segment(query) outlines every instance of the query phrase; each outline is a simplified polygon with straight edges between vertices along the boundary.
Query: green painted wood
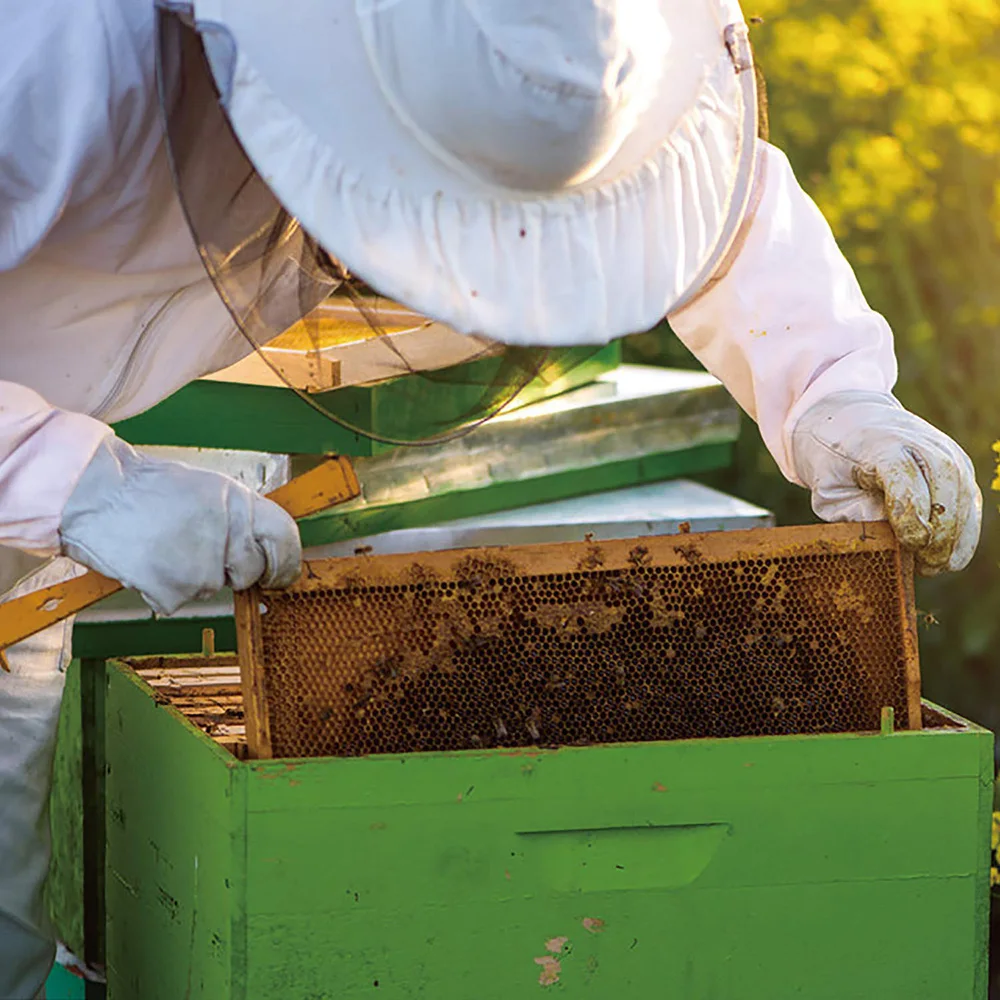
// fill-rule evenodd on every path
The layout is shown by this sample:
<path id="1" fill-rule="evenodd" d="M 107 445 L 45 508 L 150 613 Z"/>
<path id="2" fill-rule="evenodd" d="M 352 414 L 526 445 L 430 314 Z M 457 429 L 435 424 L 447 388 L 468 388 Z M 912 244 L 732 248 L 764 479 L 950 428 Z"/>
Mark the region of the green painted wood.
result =
<path id="1" fill-rule="evenodd" d="M 203 629 L 210 628 L 215 631 L 217 650 L 236 650 L 235 626 L 231 616 L 190 619 L 152 619 L 137 621 L 108 622 L 75 624 L 73 636 L 73 650 L 76 657 L 107 658 L 119 656 L 167 655 L 185 653 L 196 653 L 201 650 Z"/>
<path id="2" fill-rule="evenodd" d="M 80 662 L 74 659 L 67 668 L 66 681 L 59 719 L 53 775 L 53 788 L 50 798 L 50 823 L 52 834 L 52 860 L 46 890 L 49 909 L 58 936 L 76 955 L 83 955 L 85 946 L 83 905 L 84 891 L 83 828 L 84 818 L 83 781 L 83 742 Z"/>
<path id="3" fill-rule="evenodd" d="M 73 639 L 74 659 L 69 665 L 59 719 L 50 806 L 53 857 L 46 889 L 49 909 L 58 938 L 76 954 L 100 965 L 104 957 L 104 758 L 104 659 L 111 656 L 195 653 L 201 649 L 201 630 L 206 627 L 215 629 L 218 650 L 235 649 L 235 627 L 231 618 L 195 620 L 163 620 L 75 625 Z"/>
<path id="4" fill-rule="evenodd" d="M 499 482 L 483 488 L 456 491 L 409 502 L 376 506 L 350 511 L 334 509 L 299 522 L 304 546 L 316 546 L 395 530 L 428 526 L 464 517 L 479 516 L 499 511 L 712 471 L 727 467 L 732 461 L 733 447 L 732 443 L 716 443 L 540 477 L 533 477 L 514 482 Z"/>
<path id="5" fill-rule="evenodd" d="M 112 670 L 109 676 L 106 744 L 108 753 L 107 796 L 107 969 L 110 997 L 125 1000 L 154 998 L 217 1000 L 244 995 L 239 916 L 243 908 L 244 881 L 241 868 L 244 768 L 185 724 L 174 711 L 156 704 L 126 670 Z"/>
<path id="6" fill-rule="evenodd" d="M 557 996 L 616 1000 L 647 997 L 683 1000 L 853 1000 L 986 998 L 975 992 L 969 973 L 972 935 L 968 895 L 951 880 L 926 878 L 885 883 L 809 883 L 801 885 L 664 894 L 657 892 L 612 893 L 538 901 L 512 901 L 486 909 L 480 904 L 389 915 L 381 922 L 348 917 L 335 924 L 289 915 L 253 919 L 250 927 L 260 960 L 250 981 L 253 995 L 335 1000 L 358 997 L 517 998 Z M 930 912 L 955 914 L 959 920 L 946 926 L 913 915 Z M 556 957 L 558 981 L 544 989 L 539 974 Z M 604 922 L 597 934 L 585 928 L 597 920 Z"/>
<path id="7" fill-rule="evenodd" d="M 993 733 L 990 738 L 980 743 L 980 777 L 979 826 L 985 831 L 984 838 L 986 849 L 979 848 L 979 868 L 977 872 L 977 882 L 987 887 L 991 886 L 992 853 L 989 849 L 992 839 L 993 800 L 996 769 Z M 978 948 L 973 993 L 974 998 L 986 997 L 989 992 L 989 948 L 991 913 L 991 889 L 989 888 L 977 895 L 974 917 L 974 940 L 982 946 Z"/>
<path id="8" fill-rule="evenodd" d="M 150 410 L 113 425 L 119 436 L 136 445 L 159 445 L 324 454 L 372 455 L 372 442 L 348 431 L 340 425 L 316 412 L 293 392 L 283 388 L 205 381 L 198 381 L 189 384 Z M 343 410 L 338 402 L 338 412 L 361 423 L 368 420 L 367 410 L 356 414 Z M 325 394 L 317 394 L 317 399 L 321 404 Z"/>
<path id="9" fill-rule="evenodd" d="M 232 760 L 171 710 L 156 705 L 148 688 L 122 667 L 112 666 L 108 706 L 114 736 L 109 735 L 109 957 L 112 998 L 218 997 L 352 1000 L 363 997 L 505 1000 L 550 991 L 566 998 L 678 997 L 687 1000 L 762 1000 L 798 996 L 823 1000 L 904 998 L 985 1000 L 986 905 L 993 737 L 974 726 L 935 732 L 695 741 L 627 746 L 242 763 Z"/>
<path id="10" fill-rule="evenodd" d="M 84 658 L 70 661 L 58 724 L 50 808 L 50 826 L 52 834 L 52 860 L 45 892 L 56 935 L 72 952 L 90 962 L 101 964 L 104 952 L 104 918 L 103 895 L 104 873 L 104 707 L 105 661 Z"/>
<path id="11" fill-rule="evenodd" d="M 79 955 L 92 965 L 99 966 L 104 962 L 106 911 L 105 902 L 106 780 L 107 760 L 105 739 L 106 727 L 106 711 L 107 663 L 104 659 L 82 658 L 80 662 L 81 722 L 81 782 L 83 809 L 82 840 L 83 874 L 83 915 L 84 943 Z"/>
<path id="12" fill-rule="evenodd" d="M 767 791 L 727 787 L 685 794 L 682 807 L 672 803 L 676 795 L 660 794 L 648 805 L 636 806 L 636 783 L 620 796 L 602 792 L 600 806 L 559 795 L 541 805 L 532 797 L 523 802 L 498 801 L 466 806 L 460 819 L 448 808 L 417 803 L 396 808 L 376 807 L 353 816 L 315 806 L 251 815 L 249 864 L 256 892 L 279 912 L 329 913 L 337 896 L 359 881 L 365 888 L 364 910 L 381 910 L 398 904 L 398 887 L 405 883 L 410 899 L 433 898 L 440 903 L 649 888 L 680 889 L 698 879 L 701 888 L 747 887 L 806 881 L 894 880 L 920 875 L 968 877 L 976 875 L 975 835 L 940 821 L 933 823 L 937 839 L 876 837 L 859 852 L 853 837 L 845 837 L 840 821 L 849 808 L 874 817 L 884 809 L 907 811 L 929 782 L 901 782 L 889 792 L 874 782 L 865 790 L 852 785 L 833 785 L 819 793 L 809 785 L 784 785 Z M 959 781 L 937 781 L 938 806 L 976 816 L 977 789 Z M 337 865 L 310 873 L 299 866 L 301 856 L 316 856 L 325 846 L 337 859 Z M 633 770 L 627 765 L 612 769 L 615 779 L 627 778 Z M 372 838 L 372 822 L 387 826 L 380 837 Z M 440 873 L 450 866 L 457 878 L 441 882 Z M 284 846 L 280 856 L 270 857 L 278 841 Z M 424 833 L 418 841 L 411 839 L 416 828 Z"/>
<path id="13" fill-rule="evenodd" d="M 196 380 L 145 413 L 114 425 L 117 434 L 134 444 L 163 445 L 267 451 L 275 453 L 373 455 L 387 448 L 352 432 L 316 410 L 290 389 Z M 425 376 L 410 376 L 368 387 L 349 387 L 313 396 L 318 405 L 325 406 L 356 427 L 375 430 L 381 436 L 411 440 L 440 435 L 475 407 L 498 370 L 499 359 L 484 359 Z M 600 348 L 587 347 L 553 351 L 533 382 L 518 393 L 517 405 L 525 405 L 586 384 L 619 365 L 622 353 L 619 342 Z"/>

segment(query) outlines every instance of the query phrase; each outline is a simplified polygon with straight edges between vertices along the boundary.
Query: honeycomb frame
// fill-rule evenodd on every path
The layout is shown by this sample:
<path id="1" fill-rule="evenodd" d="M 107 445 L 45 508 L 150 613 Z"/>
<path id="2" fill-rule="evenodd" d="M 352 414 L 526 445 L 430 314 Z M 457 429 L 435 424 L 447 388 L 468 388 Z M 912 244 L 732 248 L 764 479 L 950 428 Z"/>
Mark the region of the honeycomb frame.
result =
<path id="1" fill-rule="evenodd" d="M 921 728 L 920 680 L 911 560 L 886 524 L 844 524 L 473 549 L 309 561 L 298 583 L 286 591 L 251 590 L 236 596 L 237 638 L 249 754 L 253 758 L 363 755 L 879 730 L 883 708 L 891 706 L 902 728 Z"/>

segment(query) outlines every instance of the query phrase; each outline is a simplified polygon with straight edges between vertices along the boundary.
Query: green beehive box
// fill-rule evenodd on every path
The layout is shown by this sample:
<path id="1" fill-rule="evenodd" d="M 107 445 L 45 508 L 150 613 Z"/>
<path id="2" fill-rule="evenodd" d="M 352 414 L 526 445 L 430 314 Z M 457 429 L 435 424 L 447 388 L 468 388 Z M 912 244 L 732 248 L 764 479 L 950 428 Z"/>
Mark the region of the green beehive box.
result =
<path id="1" fill-rule="evenodd" d="M 150 410 L 114 425 L 117 433 L 133 444 L 320 454 L 334 452 L 361 457 L 381 453 L 391 448 L 349 428 L 354 427 L 391 440 L 416 441 L 431 438 L 499 408 L 520 407 L 584 386 L 621 364 L 621 346 L 618 342 L 601 347 L 551 349 L 515 397 L 494 386 L 495 381 L 517 377 L 507 374 L 501 358 L 484 358 L 422 376 L 405 376 L 371 385 L 352 385 L 313 395 L 314 407 L 289 388 L 206 380 L 193 381 Z M 335 413 L 337 421 L 322 411 Z"/>
<path id="2" fill-rule="evenodd" d="M 534 996 L 703 1000 L 984 999 L 993 737 L 974 725 L 926 706 L 921 731 L 705 740 L 534 750 L 471 751 L 372 757 L 242 761 L 211 740 L 125 663 L 111 663 L 107 675 L 107 968 L 111 1000 L 341 1000 L 427 997 L 436 1000 L 513 1000 Z"/>

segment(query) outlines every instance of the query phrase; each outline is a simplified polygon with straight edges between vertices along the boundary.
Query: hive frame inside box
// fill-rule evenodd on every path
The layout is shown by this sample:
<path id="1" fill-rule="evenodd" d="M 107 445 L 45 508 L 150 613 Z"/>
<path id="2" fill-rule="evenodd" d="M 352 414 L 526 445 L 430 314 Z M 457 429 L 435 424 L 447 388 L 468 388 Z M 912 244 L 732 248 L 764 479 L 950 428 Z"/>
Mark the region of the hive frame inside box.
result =
<path id="1" fill-rule="evenodd" d="M 275 736 L 278 726 L 287 737 L 291 709 L 281 699 L 289 688 L 287 674 L 278 681 L 273 665 L 269 666 L 269 628 L 274 636 L 282 618 L 274 613 L 276 602 L 301 601 L 322 594 L 335 593 L 337 600 L 349 600 L 360 609 L 377 593 L 407 594 L 425 588 L 451 587 L 454 594 L 471 585 L 502 591 L 511 580 L 543 581 L 602 580 L 602 587 L 618 586 L 642 573 L 678 573 L 683 584 L 691 567 L 737 573 L 758 571 L 757 583 L 762 589 L 758 604 L 765 602 L 765 583 L 776 578 L 787 593 L 786 575 L 790 566 L 819 565 L 808 560 L 846 560 L 837 566 L 854 565 L 848 560 L 883 555 L 883 564 L 892 566 L 892 593 L 881 593 L 882 607 L 867 607 L 864 594 L 849 592 L 830 592 L 828 603 L 838 611 L 841 626 L 847 615 L 854 623 L 854 645 L 858 648 L 868 644 L 867 630 L 883 619 L 894 619 L 894 639 L 902 696 L 884 700 L 875 710 L 874 722 L 825 731 L 877 730 L 879 709 L 895 702 L 896 718 L 912 730 L 921 728 L 919 663 L 912 586 L 912 559 L 901 550 L 887 524 L 842 524 L 608 541 L 477 549 L 378 557 L 362 556 L 309 563 L 301 580 L 289 593 L 251 591 L 236 597 L 236 619 L 240 669 L 249 757 L 256 758 L 341 754 L 344 749 L 332 749 L 329 740 L 308 751 Z M 331 657 L 358 661 L 369 679 L 373 676 L 372 660 L 379 665 L 390 662 L 398 664 L 399 634 L 388 640 L 392 624 L 387 617 L 384 622 L 375 621 L 362 628 L 354 647 L 338 650 L 330 643 Z M 530 737 L 519 742 L 405 746 L 372 744 L 355 752 L 405 752 L 409 749 L 472 749 L 502 746 L 558 745 L 559 740 L 546 741 L 529 725 Z M 355 710 L 346 704 L 334 706 L 332 701 L 313 710 L 311 716 L 338 725 Z M 431 658 L 454 657 L 455 640 L 428 639 L 423 640 L 436 648 Z M 508 608 L 494 614 L 494 632 L 503 633 L 513 619 Z M 582 742 L 629 742 L 635 738 L 610 728 L 608 739 L 586 737 Z M 796 582 L 795 592 L 817 586 L 803 581 L 817 573 L 797 570 L 797 576 L 787 578 Z M 733 735 L 759 735 L 804 731 L 803 729 L 766 729 L 739 733 Z M 576 620 L 590 639 L 598 633 L 580 618 Z M 427 617 L 427 602 L 413 606 L 422 620 Z M 756 643 L 761 636 L 743 636 L 739 641 Z M 372 680 L 367 680 L 366 700 L 371 701 Z M 637 739 L 664 739 L 678 736 L 653 735 Z M 393 680 L 394 696 L 399 701 L 399 682 Z M 265 624 L 262 612 L 269 608 L 272 616 Z M 776 597 L 772 591 L 766 601 L 769 609 Z M 346 691 L 358 691 L 354 683 L 344 684 Z M 761 566 L 776 567 L 759 576 Z M 296 656 L 294 670 L 305 669 Z M 795 637 L 783 634 L 780 638 L 791 643 Z M 795 655 L 804 640 L 796 639 Z M 415 669 L 426 673 L 426 662 Z M 605 602 L 606 589 L 596 603 Z M 576 616 L 577 605 L 567 605 Z M 765 656 L 758 648 L 753 655 Z M 397 600 L 418 600 L 411 596 Z M 321 666 L 317 678 L 326 670 Z"/>

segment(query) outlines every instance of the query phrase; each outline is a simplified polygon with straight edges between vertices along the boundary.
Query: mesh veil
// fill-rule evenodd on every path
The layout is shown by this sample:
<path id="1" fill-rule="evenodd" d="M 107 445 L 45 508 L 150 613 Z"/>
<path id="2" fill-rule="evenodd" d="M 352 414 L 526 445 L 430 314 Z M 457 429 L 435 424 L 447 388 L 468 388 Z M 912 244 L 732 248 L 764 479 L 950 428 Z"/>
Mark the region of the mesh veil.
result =
<path id="1" fill-rule="evenodd" d="M 440 367 L 416 362 L 384 320 L 398 313 L 398 307 L 361 284 L 284 209 L 256 170 L 233 131 L 220 98 L 201 36 L 182 9 L 158 9 L 158 82 L 173 180 L 190 228 L 209 276 L 245 338 L 270 368 L 310 406 L 355 433 L 394 445 L 434 443 L 463 433 L 511 405 L 522 390 L 534 380 L 562 378 L 568 364 L 579 364 L 591 351 L 553 352 L 540 348 L 506 347 L 482 338 L 472 338 L 462 363 Z M 315 356 L 336 356 L 324 316 L 337 315 L 340 329 L 352 328 L 359 343 L 383 337 L 381 375 L 401 379 L 392 393 L 400 413 L 424 411 L 430 419 L 412 423 L 357 406 L 357 393 L 338 389 L 314 395 L 292 385 L 263 347 L 290 343 Z M 434 407 L 426 406 L 434 393 Z"/>

